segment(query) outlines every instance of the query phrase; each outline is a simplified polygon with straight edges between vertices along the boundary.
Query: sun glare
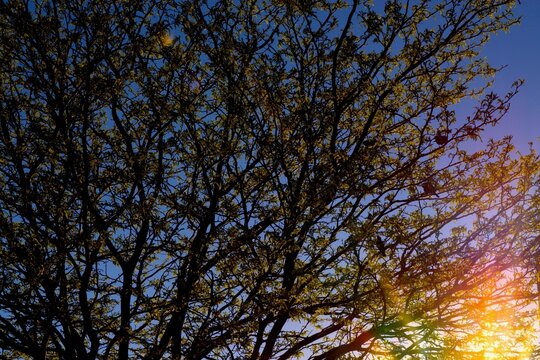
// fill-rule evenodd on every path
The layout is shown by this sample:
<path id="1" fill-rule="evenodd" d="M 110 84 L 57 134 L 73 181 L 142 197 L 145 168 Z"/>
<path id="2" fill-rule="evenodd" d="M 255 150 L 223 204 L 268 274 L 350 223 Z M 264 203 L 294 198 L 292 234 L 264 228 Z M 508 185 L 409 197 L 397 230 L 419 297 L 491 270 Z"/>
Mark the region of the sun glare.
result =
<path id="1" fill-rule="evenodd" d="M 536 324 L 532 321 L 531 312 L 535 312 L 534 307 L 524 305 L 523 298 L 513 293 L 512 284 L 508 283 L 505 291 L 494 290 L 500 286 L 501 282 L 508 281 L 509 278 L 495 282 L 493 288 L 489 289 L 482 295 L 486 296 L 472 308 L 469 315 L 478 325 L 477 329 L 464 338 L 458 349 L 470 355 L 467 359 L 489 360 L 500 359 L 506 359 L 521 360 L 530 359 L 537 337 Z M 512 276 L 517 274 L 512 271 L 508 274 Z"/>
<path id="2" fill-rule="evenodd" d="M 488 323 L 483 327 L 486 327 L 474 335 L 464 347 L 465 353 L 471 354 L 471 359 L 495 360 L 496 359 L 507 359 L 522 360 L 529 359 L 532 351 L 530 346 L 531 340 L 527 338 L 531 334 L 518 334 L 514 331 L 510 330 L 506 330 L 493 324 Z"/>

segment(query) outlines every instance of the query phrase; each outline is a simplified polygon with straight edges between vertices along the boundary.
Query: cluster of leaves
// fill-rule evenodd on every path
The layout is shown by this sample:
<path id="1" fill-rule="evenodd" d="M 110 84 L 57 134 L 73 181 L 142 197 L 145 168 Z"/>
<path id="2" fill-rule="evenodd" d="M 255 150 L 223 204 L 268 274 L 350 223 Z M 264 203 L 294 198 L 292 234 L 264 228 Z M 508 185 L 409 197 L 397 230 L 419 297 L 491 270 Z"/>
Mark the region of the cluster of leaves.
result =
<path id="1" fill-rule="evenodd" d="M 0 344 L 5 358 L 109 359 L 209 358 L 282 359 L 304 356 L 316 359 L 393 354 L 416 357 L 422 344 L 435 354 L 458 352 L 462 333 L 475 330 L 479 320 L 467 312 L 482 287 L 490 281 L 490 292 L 499 294 L 508 282 L 493 282 L 521 263 L 528 238 L 520 236 L 532 213 L 526 212 L 537 164 L 534 154 L 515 158 L 509 138 L 487 142 L 479 152 L 464 149 L 504 115 L 519 84 L 504 98 L 489 93 L 467 119 L 456 119 L 452 106 L 464 98 L 481 96 L 478 79 L 491 77 L 496 71 L 476 55 L 491 34 L 514 24 L 511 0 L 386 1 L 385 6 L 367 0 L 339 1 L 75 0 L 8 0 L 0 2 L 0 189 Z"/>

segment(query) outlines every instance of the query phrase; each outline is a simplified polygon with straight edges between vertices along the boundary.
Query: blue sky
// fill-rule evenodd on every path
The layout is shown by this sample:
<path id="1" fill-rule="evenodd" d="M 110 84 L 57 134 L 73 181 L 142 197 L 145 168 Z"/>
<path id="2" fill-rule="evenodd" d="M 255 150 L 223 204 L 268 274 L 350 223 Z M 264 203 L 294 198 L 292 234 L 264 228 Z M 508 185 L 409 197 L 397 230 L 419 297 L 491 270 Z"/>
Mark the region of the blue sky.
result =
<path id="1" fill-rule="evenodd" d="M 516 14 L 522 16 L 521 24 L 512 27 L 508 33 L 501 33 L 493 36 L 481 55 L 486 56 L 492 65 L 497 66 L 507 65 L 505 69 L 498 73 L 495 79 L 493 91 L 503 96 L 510 89 L 512 82 L 520 78 L 526 81 L 519 93 L 512 101 L 511 109 L 498 127 L 489 130 L 486 134 L 490 137 L 500 137 L 506 134 L 514 135 L 514 142 L 519 150 L 524 150 L 528 147 L 527 142 L 532 141 L 536 150 L 540 152 L 540 73 L 539 69 L 540 63 L 540 0 L 523 0 L 516 10 Z"/>

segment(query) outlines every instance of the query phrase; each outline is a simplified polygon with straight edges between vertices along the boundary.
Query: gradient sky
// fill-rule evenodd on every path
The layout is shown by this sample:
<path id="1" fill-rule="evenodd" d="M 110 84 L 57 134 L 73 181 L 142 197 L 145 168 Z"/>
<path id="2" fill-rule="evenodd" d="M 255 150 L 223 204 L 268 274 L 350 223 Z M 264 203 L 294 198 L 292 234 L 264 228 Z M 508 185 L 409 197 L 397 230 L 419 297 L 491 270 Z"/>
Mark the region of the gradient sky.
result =
<path id="1" fill-rule="evenodd" d="M 519 150 L 527 150 L 529 140 L 534 143 L 534 148 L 540 152 L 540 59 L 540 0 L 522 0 L 515 13 L 521 17 L 521 24 L 512 27 L 508 33 L 501 33 L 494 36 L 485 48 L 481 55 L 487 57 L 491 64 L 498 67 L 506 64 L 506 68 L 497 74 L 492 90 L 500 95 L 507 93 L 511 88 L 512 82 L 522 77 L 525 82 L 520 91 L 512 101 L 510 111 L 496 128 L 488 129 L 485 137 L 493 137 L 497 138 L 507 134 L 513 135 L 515 144 Z"/>

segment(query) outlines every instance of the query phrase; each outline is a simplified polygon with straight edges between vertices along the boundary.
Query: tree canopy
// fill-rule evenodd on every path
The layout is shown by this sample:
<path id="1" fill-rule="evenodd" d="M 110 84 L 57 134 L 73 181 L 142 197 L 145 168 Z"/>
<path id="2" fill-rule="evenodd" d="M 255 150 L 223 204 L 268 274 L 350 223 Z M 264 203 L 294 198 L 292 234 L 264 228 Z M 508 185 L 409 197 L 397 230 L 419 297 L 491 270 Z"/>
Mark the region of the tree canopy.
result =
<path id="1" fill-rule="evenodd" d="M 0 268 L 0 346 L 2 358 L 67 359 L 380 359 L 478 359 L 479 353 L 503 351 L 507 360 L 529 354 L 535 309 L 538 242 L 535 234 L 538 218 L 535 194 L 538 165 L 536 154 L 516 154 L 509 138 L 481 141 L 483 131 L 503 118 L 521 82 L 501 96 L 489 92 L 489 83 L 497 71 L 479 53 L 489 36 L 516 23 L 511 0 L 428 0 L 403 1 L 335 0 L 119 0 L 1 0 L 0 5 Z M 477 101 L 465 117 L 456 115 L 456 105 L 465 98 Z"/>

